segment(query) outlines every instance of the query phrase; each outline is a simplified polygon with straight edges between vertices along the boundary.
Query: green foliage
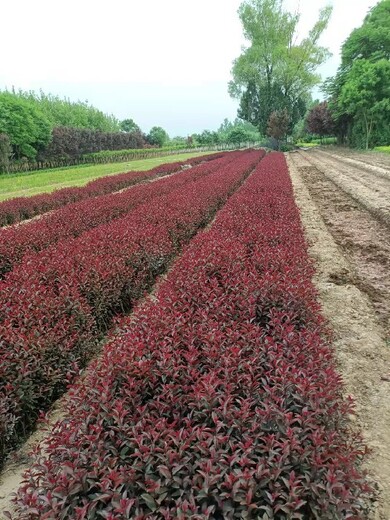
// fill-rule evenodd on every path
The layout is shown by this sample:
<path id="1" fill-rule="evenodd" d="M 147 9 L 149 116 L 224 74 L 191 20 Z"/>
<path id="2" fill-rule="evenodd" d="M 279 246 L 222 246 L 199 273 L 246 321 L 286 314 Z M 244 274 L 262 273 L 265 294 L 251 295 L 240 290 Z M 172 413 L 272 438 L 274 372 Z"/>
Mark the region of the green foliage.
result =
<path id="1" fill-rule="evenodd" d="M 162 147 L 169 141 L 169 136 L 167 132 L 161 127 L 155 126 L 156 127 L 152 127 L 147 137 L 147 141 L 152 145 Z"/>
<path id="2" fill-rule="evenodd" d="M 36 157 L 37 153 L 49 143 L 51 134 L 50 122 L 40 110 L 32 103 L 28 100 L 8 92 L 2 92 L 0 95 L 0 132 L 8 135 L 16 158 L 26 157 L 32 159 Z"/>
<path id="3" fill-rule="evenodd" d="M 9 136 L 13 150 L 15 159 L 26 158 L 33 161 L 47 146 L 51 139 L 51 133 L 53 129 L 61 127 L 93 130 L 101 132 L 120 132 L 119 122 L 112 116 L 107 115 L 85 102 L 72 102 L 67 99 L 61 99 L 50 94 L 44 94 L 41 90 L 38 94 L 32 91 L 27 92 L 21 91 L 0 92 L 0 132 L 5 133 Z"/>
<path id="4" fill-rule="evenodd" d="M 105 114 L 88 103 L 88 101 L 80 102 L 82 101 L 73 102 L 68 99 L 62 99 L 51 94 L 46 94 L 42 91 L 36 93 L 32 91 L 27 92 L 19 91 L 12 94 L 18 98 L 26 100 L 32 105 L 39 109 L 50 123 L 52 128 L 57 127 L 85 128 L 109 132 L 114 132 L 120 130 L 119 122 L 114 116 Z"/>
<path id="5" fill-rule="evenodd" d="M 9 167 L 10 158 L 12 153 L 12 147 L 8 135 L 4 133 L 0 133 L 0 172 L 7 172 Z"/>
<path id="6" fill-rule="evenodd" d="M 371 140 L 373 130 L 384 119 L 390 122 L 390 61 L 385 59 L 374 62 L 364 59 L 358 59 L 353 64 L 348 74 L 348 79 L 341 88 L 338 100 L 338 107 L 344 113 L 352 116 L 355 120 L 359 122 L 364 132 L 364 145 L 367 150 L 372 143 Z"/>
<path id="7" fill-rule="evenodd" d="M 227 138 L 227 142 L 232 143 L 237 143 L 237 144 L 241 143 L 248 142 L 251 140 L 251 136 L 250 132 L 249 132 L 243 128 L 242 128 L 236 127 L 238 128 L 233 128 L 228 134 Z"/>
<path id="8" fill-rule="evenodd" d="M 204 130 L 203 132 L 199 134 L 195 134 L 192 136 L 198 146 L 212 146 L 221 143 L 221 140 L 219 135 L 217 131 Z"/>
<path id="9" fill-rule="evenodd" d="M 125 132 L 140 132 L 141 130 L 139 126 L 137 125 L 133 119 L 125 119 L 120 122 L 120 129 Z"/>
<path id="10" fill-rule="evenodd" d="M 326 60 L 329 55 L 328 50 L 318 44 L 318 40 L 327 26 L 332 10 L 329 6 L 321 10 L 319 18 L 307 35 L 298 44 L 297 29 L 300 14 L 291 14 L 283 9 L 283 0 L 246 0 L 240 5 L 239 14 L 243 27 L 245 37 L 250 44 L 233 63 L 233 79 L 228 86 L 231 96 L 240 99 L 239 116 L 254 124 L 262 134 L 265 134 L 271 113 L 285 109 L 289 112 L 290 130 L 305 113 L 306 105 L 310 98 L 310 89 L 320 82 L 320 77 L 315 72 L 316 68 Z"/>
<path id="11" fill-rule="evenodd" d="M 390 0 L 383 0 L 370 10 L 361 27 L 355 29 L 350 35 L 342 47 L 342 67 L 349 67 L 355 60 L 362 59 L 366 59 L 372 61 L 377 61 L 383 59 L 390 60 Z"/>
<path id="12" fill-rule="evenodd" d="M 374 148 L 375 152 L 376 151 L 387 153 L 390 153 L 390 145 L 388 146 L 379 146 Z"/>
<path id="13" fill-rule="evenodd" d="M 298 141 L 296 144 L 296 146 L 306 148 L 310 148 L 320 146 L 316 143 L 312 142 Z"/>
<path id="14" fill-rule="evenodd" d="M 212 146 L 220 144 L 233 144 L 247 142 L 259 142 L 263 137 L 259 132 L 255 126 L 248 122 L 237 118 L 233 121 L 229 121 L 226 117 L 217 131 L 204 130 L 201 134 L 194 134 L 191 136 L 195 144 L 201 146 Z"/>
<path id="15" fill-rule="evenodd" d="M 174 147 L 182 146 L 188 148 L 186 147 L 191 147 L 191 145 L 188 141 L 188 138 L 186 137 L 180 136 L 176 136 L 171 139 L 170 140 L 169 144 Z"/>
<path id="16" fill-rule="evenodd" d="M 231 136 L 238 135 L 237 132 L 240 130 L 242 137 L 246 137 L 241 141 L 257 142 L 262 140 L 263 136 L 254 125 L 247 121 L 242 119 L 237 118 L 232 122 L 227 119 L 225 119 L 217 131 L 221 142 L 232 142 Z"/>
<path id="17" fill-rule="evenodd" d="M 342 46 L 342 62 L 335 77 L 330 79 L 325 83 L 324 88 L 330 99 L 330 106 L 335 115 L 338 135 L 341 141 L 347 141 L 351 146 L 367 148 L 382 144 L 388 144 L 390 136 L 390 0 L 383 0 L 370 10 L 361 27 L 354 30 Z"/>

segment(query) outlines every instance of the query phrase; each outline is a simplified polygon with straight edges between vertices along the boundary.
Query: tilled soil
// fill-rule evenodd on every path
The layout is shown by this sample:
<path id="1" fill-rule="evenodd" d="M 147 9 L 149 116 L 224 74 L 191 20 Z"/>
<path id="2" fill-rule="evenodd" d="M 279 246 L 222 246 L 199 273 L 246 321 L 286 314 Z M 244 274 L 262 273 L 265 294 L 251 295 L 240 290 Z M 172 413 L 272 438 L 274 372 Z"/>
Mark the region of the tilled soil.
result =
<path id="1" fill-rule="evenodd" d="M 360 201 L 362 192 L 367 193 L 365 184 L 360 184 L 360 191 L 354 192 L 353 198 L 348 192 L 341 189 L 328 174 L 326 154 L 324 165 L 318 168 L 318 152 L 314 161 L 309 154 L 293 156 L 293 160 L 300 172 L 329 230 L 337 243 L 353 267 L 355 272 L 354 283 L 369 296 L 388 337 L 390 337 L 390 230 L 386 223 L 376 213 L 371 211 L 371 206 L 376 203 L 372 201 L 368 210 Z M 381 190 L 381 196 L 387 197 L 390 205 L 390 181 L 389 188 Z M 376 186 L 378 181 L 377 177 L 371 173 L 371 185 Z M 355 174 L 355 178 L 360 176 L 360 171 Z M 358 189 L 355 184 L 352 189 Z M 333 165 L 336 160 L 332 159 Z"/>
<path id="2" fill-rule="evenodd" d="M 356 152 L 351 156 L 346 155 L 346 152 L 340 153 L 319 148 L 313 150 L 313 156 L 317 155 L 320 157 L 336 160 L 337 164 L 352 165 L 355 170 L 360 170 L 359 174 L 366 172 L 375 174 L 379 177 L 383 177 L 385 179 L 390 180 L 390 159 L 387 164 L 383 161 L 378 161 L 374 155 L 371 155 L 371 162 L 366 162 L 370 159 L 364 159 L 365 155 L 362 157 Z M 371 179 L 372 181 L 372 174 Z"/>
<path id="3" fill-rule="evenodd" d="M 346 148 L 339 147 L 327 146 L 325 151 L 332 153 L 332 155 L 335 155 L 340 158 L 345 158 L 357 160 L 366 164 L 382 167 L 390 170 L 390 153 L 368 151 L 364 152 Z"/>
<path id="4" fill-rule="evenodd" d="M 294 155 L 295 160 L 299 160 L 302 167 L 306 161 L 305 166 L 319 170 L 327 179 L 332 181 L 340 189 L 361 205 L 390 228 L 390 180 L 384 177 L 384 172 L 380 175 L 368 167 L 366 169 L 362 166 L 357 167 L 345 162 L 344 158 L 340 159 L 325 152 L 318 150 L 314 150 L 310 153 L 301 151 Z"/>
<path id="5" fill-rule="evenodd" d="M 310 252 L 316 262 L 317 268 L 316 284 L 319 290 L 324 312 L 334 331 L 334 350 L 339 369 L 345 383 L 346 393 L 354 398 L 356 405 L 356 416 L 351 416 L 351 424 L 361 430 L 372 453 L 366 464 L 377 482 L 380 490 L 380 503 L 370 518 L 389 520 L 390 516 L 390 276 L 390 229 L 380 213 L 373 210 L 379 208 L 378 200 L 365 184 L 358 181 L 360 173 L 366 177 L 367 171 L 371 172 L 373 187 L 377 181 L 376 173 L 368 168 L 355 170 L 351 163 L 332 157 L 330 161 L 325 153 L 289 153 L 288 160 L 297 202 L 301 210 L 302 219 L 310 245 Z M 369 208 L 364 204 L 367 199 Z"/>

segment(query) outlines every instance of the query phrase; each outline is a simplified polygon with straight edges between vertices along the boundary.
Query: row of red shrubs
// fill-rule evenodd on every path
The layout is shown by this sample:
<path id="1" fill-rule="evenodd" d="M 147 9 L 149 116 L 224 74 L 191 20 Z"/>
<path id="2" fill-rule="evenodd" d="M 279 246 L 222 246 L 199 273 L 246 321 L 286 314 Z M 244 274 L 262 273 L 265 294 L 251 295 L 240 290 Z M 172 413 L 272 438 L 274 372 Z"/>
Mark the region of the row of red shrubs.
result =
<path id="1" fill-rule="evenodd" d="M 241 152 L 231 152 L 216 160 L 208 161 L 193 173 L 189 171 L 181 173 L 173 178 L 168 177 L 158 182 L 158 193 L 155 188 L 149 184 L 140 184 L 122 192 L 95 197 L 69 204 L 47 215 L 42 219 L 34 220 L 21 226 L 13 226 L 0 230 L 0 278 L 20 262 L 25 254 L 30 251 L 38 252 L 62 240 L 80 235 L 88 230 L 123 216 L 138 205 L 150 201 L 154 197 L 171 191 L 198 177 L 206 175 L 223 167 L 236 157 Z M 163 167 L 164 174 L 169 173 L 169 168 Z M 180 166 L 178 162 L 171 167 L 176 169 Z M 157 175 L 155 171 L 152 175 Z"/>
<path id="2" fill-rule="evenodd" d="M 220 157 L 224 154 L 207 154 L 209 155 L 192 158 L 187 161 L 166 164 L 158 166 L 150 170 L 141 172 L 133 171 L 116 175 L 103 177 L 92 181 L 82 187 L 78 187 L 64 188 L 51 193 L 41 194 L 30 197 L 20 197 L 0 202 L 0 227 L 10 225 L 33 217 L 73 202 L 114 192 L 148 179 L 169 174 L 179 170 L 183 164 L 190 164 L 194 165 L 207 160 L 212 160 Z"/>
<path id="3" fill-rule="evenodd" d="M 102 357 L 90 366 L 84 379 L 72 388 L 63 421 L 59 423 L 38 455 L 18 495 L 19 519 L 173 519 L 232 519 L 253 518 L 275 520 L 367 518 L 363 504 L 368 488 L 357 466 L 363 452 L 358 439 L 350 438 L 345 418 L 351 407 L 341 397 L 341 381 L 334 368 L 331 351 L 323 336 L 323 325 L 311 278 L 313 274 L 283 154 L 268 154 L 241 190 L 229 200 L 210 229 L 194 238 L 152 299 L 148 299 L 118 326 L 118 332 L 105 347 Z"/>
<path id="4" fill-rule="evenodd" d="M 160 180 L 150 184 L 150 189 L 155 191 L 155 198 L 138 206 L 123 217 L 86 232 L 77 238 L 64 240 L 38 253 L 26 254 L 22 262 L 13 269 L 0 284 L 0 460 L 33 426 L 40 410 L 45 410 L 66 389 L 67 383 L 79 374 L 80 370 L 97 350 L 97 343 L 111 323 L 113 317 L 129 310 L 133 304 L 152 284 L 156 276 L 163 272 L 184 243 L 188 242 L 198 229 L 206 224 L 218 208 L 253 169 L 265 152 L 256 151 L 236 153 L 236 158 L 211 173 L 207 164 L 192 168 L 187 175 L 189 182 L 164 194 L 160 194 Z M 172 180 L 172 187 L 177 180 L 176 175 Z"/>

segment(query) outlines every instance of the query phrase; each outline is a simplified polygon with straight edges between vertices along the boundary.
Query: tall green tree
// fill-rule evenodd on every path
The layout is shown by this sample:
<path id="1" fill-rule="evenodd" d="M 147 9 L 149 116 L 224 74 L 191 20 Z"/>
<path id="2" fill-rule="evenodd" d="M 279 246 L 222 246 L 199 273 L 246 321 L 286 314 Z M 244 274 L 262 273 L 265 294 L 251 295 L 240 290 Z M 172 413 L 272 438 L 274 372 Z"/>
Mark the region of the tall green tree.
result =
<path id="1" fill-rule="evenodd" d="M 4 133 L 8 136 L 16 158 L 26 157 L 30 159 L 35 159 L 38 152 L 42 149 L 49 143 L 51 136 L 51 126 L 49 121 L 37 107 L 27 99 L 16 96 L 8 92 L 2 92 L 0 95 L 0 133 Z"/>
<path id="2" fill-rule="evenodd" d="M 354 30 L 343 44 L 341 53 L 342 61 L 335 77 L 328 79 L 324 85 L 324 91 L 329 95 L 329 105 L 335 117 L 336 123 L 336 128 L 340 141 L 347 141 L 350 145 L 365 148 L 390 142 L 390 75 L 389 71 L 390 55 L 390 0 L 382 0 L 371 9 L 364 20 L 362 26 Z"/>
<path id="3" fill-rule="evenodd" d="M 390 61 L 385 59 L 374 62 L 364 59 L 360 59 L 355 61 L 348 75 L 347 81 L 342 86 L 337 102 L 339 109 L 361 123 L 364 133 L 364 146 L 367 150 L 371 144 L 376 144 L 372 140 L 373 133 L 384 119 L 390 125 Z"/>
<path id="4" fill-rule="evenodd" d="M 137 125 L 133 119 L 125 119 L 120 122 L 120 128 L 122 131 L 130 133 L 131 132 L 140 132 L 141 130 L 139 126 Z"/>
<path id="5" fill-rule="evenodd" d="M 319 45 L 318 40 L 328 24 L 332 10 L 330 6 L 323 8 L 316 23 L 305 37 L 299 40 L 297 30 L 300 14 L 287 12 L 283 6 L 283 0 L 244 0 L 239 9 L 239 16 L 243 26 L 244 36 L 250 44 L 234 62 L 232 71 L 233 79 L 228 86 L 230 95 L 240 100 L 239 116 L 255 125 L 264 136 L 271 113 L 285 109 L 289 112 L 290 128 L 304 115 L 307 102 L 310 98 L 310 89 L 320 82 L 320 77 L 316 72 L 317 67 L 325 61 L 330 55 L 327 49 Z"/>
<path id="6" fill-rule="evenodd" d="M 152 145 L 163 147 L 169 140 L 169 136 L 167 132 L 161 127 L 155 126 L 156 127 L 152 127 L 147 137 L 148 142 Z"/>
<path id="7" fill-rule="evenodd" d="M 3 172 L 8 172 L 8 170 L 10 162 L 10 158 L 12 154 L 12 149 L 10 141 L 8 135 L 4 134 L 5 133 L 0 133 L 0 173 Z"/>

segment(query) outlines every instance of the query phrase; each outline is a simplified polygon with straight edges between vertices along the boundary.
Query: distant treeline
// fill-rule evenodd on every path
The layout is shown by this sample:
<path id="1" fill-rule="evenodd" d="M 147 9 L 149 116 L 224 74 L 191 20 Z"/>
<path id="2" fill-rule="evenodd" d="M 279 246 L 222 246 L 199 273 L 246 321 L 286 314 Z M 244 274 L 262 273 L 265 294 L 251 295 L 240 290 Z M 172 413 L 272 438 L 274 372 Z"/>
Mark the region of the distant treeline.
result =
<path id="1" fill-rule="evenodd" d="M 103 155 L 96 157 L 89 154 L 121 151 L 117 157 L 134 155 L 134 149 L 157 148 L 160 152 L 163 147 L 167 147 L 171 150 L 180 148 L 213 147 L 226 144 L 252 142 L 258 142 L 262 138 L 257 129 L 249 123 L 237 119 L 231 123 L 226 118 L 217 131 L 205 130 L 201 133 L 184 137 L 178 136 L 171 139 L 163 128 L 155 126 L 146 135 L 132 119 L 118 120 L 112 115 L 105 114 L 88 103 L 79 101 L 75 102 L 48 94 L 13 90 L 0 92 L 0 172 L 25 171 L 37 168 L 51 167 L 55 164 L 62 165 L 83 163 L 93 158 L 93 161 L 112 160 L 114 156 Z"/>
<path id="2" fill-rule="evenodd" d="M 106 114 L 85 102 L 78 101 L 74 102 L 41 92 L 5 91 L 0 93 L 0 171 L 5 171 L 10 163 L 19 162 L 57 160 L 74 160 L 87 153 L 92 153 L 103 150 L 114 150 L 134 148 L 142 148 L 148 145 L 146 138 L 138 128 L 130 132 L 121 131 L 121 124 L 114 116 Z"/>

